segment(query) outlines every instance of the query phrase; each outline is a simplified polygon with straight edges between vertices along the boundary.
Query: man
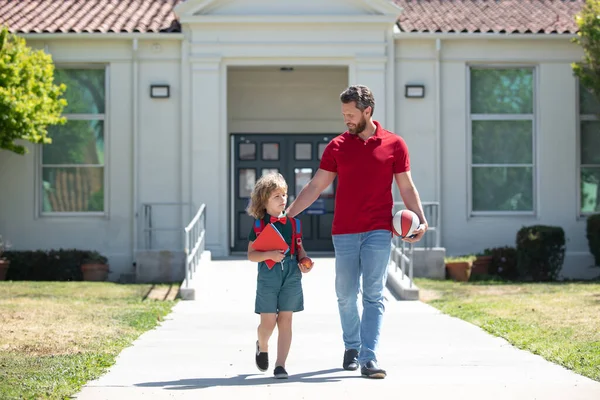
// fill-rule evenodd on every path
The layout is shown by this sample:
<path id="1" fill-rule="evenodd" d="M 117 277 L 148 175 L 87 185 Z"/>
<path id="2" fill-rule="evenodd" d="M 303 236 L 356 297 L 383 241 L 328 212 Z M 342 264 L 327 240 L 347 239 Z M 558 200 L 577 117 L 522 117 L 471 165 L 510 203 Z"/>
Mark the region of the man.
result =
<path id="1" fill-rule="evenodd" d="M 360 366 L 362 375 L 371 378 L 386 378 L 386 371 L 378 366 L 376 354 L 384 310 L 383 291 L 387 276 L 387 267 L 391 251 L 393 198 L 392 187 L 394 178 L 406 207 L 416 213 L 421 223 L 413 237 L 403 239 L 408 242 L 415 242 L 421 239 L 428 227 L 417 190 L 411 177 L 408 148 L 402 138 L 382 128 L 378 122 L 373 120 L 374 98 L 368 87 L 356 85 L 348 88 L 341 94 L 342 114 L 348 130 L 331 141 L 324 151 L 319 168 L 313 178 L 302 190 L 286 212 L 289 217 L 294 217 L 312 204 L 327 187 L 338 177 L 332 233 L 336 262 L 336 272 L 335 285 L 345 348 L 342 368 L 356 371 Z M 361 272 L 363 280 L 363 308 L 362 321 L 359 317 L 357 299 Z"/>

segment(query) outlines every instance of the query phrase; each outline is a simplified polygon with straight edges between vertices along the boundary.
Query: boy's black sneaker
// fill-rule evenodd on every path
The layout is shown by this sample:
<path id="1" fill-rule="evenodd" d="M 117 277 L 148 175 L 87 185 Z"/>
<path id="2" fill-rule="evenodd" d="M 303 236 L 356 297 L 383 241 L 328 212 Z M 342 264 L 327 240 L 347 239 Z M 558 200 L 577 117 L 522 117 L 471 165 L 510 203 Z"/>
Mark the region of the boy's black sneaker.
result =
<path id="1" fill-rule="evenodd" d="M 259 346 L 259 342 L 257 340 L 256 345 L 256 349 L 255 360 L 257 368 L 262 372 L 264 372 L 269 368 L 268 352 L 260 352 Z"/>
<path id="2" fill-rule="evenodd" d="M 280 366 L 276 366 L 276 367 L 274 370 L 274 377 L 277 379 L 286 379 L 288 378 L 288 374 L 284 367 Z"/>
<path id="3" fill-rule="evenodd" d="M 354 349 L 347 349 L 344 354 L 343 365 L 343 369 L 346 370 L 353 371 L 358 369 L 359 368 L 358 359 L 358 350 Z"/>

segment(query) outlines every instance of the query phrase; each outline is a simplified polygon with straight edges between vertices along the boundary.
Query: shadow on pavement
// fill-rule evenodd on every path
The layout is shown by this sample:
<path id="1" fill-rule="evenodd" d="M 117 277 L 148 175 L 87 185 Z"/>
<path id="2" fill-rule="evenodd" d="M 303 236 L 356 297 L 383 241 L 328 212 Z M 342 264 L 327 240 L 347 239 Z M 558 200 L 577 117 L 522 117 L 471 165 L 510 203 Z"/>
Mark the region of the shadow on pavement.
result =
<path id="1" fill-rule="evenodd" d="M 186 379 L 162 382 L 151 382 L 135 384 L 135 386 L 142 387 L 163 387 L 167 390 L 186 390 L 222 386 L 251 386 L 281 384 L 293 382 L 314 383 L 339 382 L 344 379 L 355 378 L 361 378 L 361 375 L 354 372 L 353 375 L 341 376 L 319 377 L 321 375 L 345 371 L 341 368 L 332 369 L 309 372 L 298 374 L 291 374 L 288 379 L 275 379 L 272 375 L 254 374 L 246 374 L 225 378 L 208 378 Z M 256 375 L 264 376 L 260 378 L 246 379 L 249 377 L 258 376 Z"/>

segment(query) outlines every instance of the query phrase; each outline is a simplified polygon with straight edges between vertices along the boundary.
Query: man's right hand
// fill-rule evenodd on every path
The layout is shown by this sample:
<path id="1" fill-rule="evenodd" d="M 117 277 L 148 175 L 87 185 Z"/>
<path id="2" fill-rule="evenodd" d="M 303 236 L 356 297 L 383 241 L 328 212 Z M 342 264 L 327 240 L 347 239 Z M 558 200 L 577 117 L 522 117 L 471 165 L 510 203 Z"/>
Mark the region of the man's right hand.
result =
<path id="1" fill-rule="evenodd" d="M 280 262 L 284 259 L 285 255 L 286 254 L 282 251 L 280 250 L 276 250 L 274 251 L 270 251 L 269 254 L 270 252 L 268 259 L 270 259 L 276 262 Z"/>
<path id="2" fill-rule="evenodd" d="M 406 237 L 402 239 L 404 241 L 410 243 L 415 243 L 422 239 L 423 235 L 424 235 L 428 228 L 428 224 L 426 223 L 424 224 L 420 224 L 419 226 L 410 237 Z"/>

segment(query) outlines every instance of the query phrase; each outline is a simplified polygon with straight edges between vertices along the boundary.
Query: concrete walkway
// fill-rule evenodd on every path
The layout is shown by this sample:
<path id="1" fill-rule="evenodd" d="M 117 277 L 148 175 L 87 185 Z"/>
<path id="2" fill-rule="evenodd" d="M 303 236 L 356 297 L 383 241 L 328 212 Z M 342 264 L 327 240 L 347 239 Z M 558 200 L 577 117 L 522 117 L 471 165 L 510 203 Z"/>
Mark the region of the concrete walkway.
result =
<path id="1" fill-rule="evenodd" d="M 294 316 L 294 338 L 287 364 L 290 380 L 276 380 L 272 378 L 272 366 L 267 373 L 258 372 L 254 364 L 254 347 L 259 317 L 253 313 L 256 267 L 248 261 L 214 261 L 196 276 L 196 301 L 181 301 L 160 327 L 144 334 L 131 346 L 122 352 L 111 370 L 98 380 L 89 382 L 76 397 L 82 400 L 110 399 L 114 400 L 143 398 L 154 399 L 332 399 L 462 399 L 543 399 L 600 400 L 600 384 L 518 349 L 470 324 L 444 315 L 420 302 L 398 302 L 388 293 L 379 357 L 380 365 L 389 372 L 385 380 L 370 380 L 361 378 L 359 373 L 341 370 L 343 347 L 334 289 L 334 259 L 316 259 L 314 270 L 303 277 L 306 310 Z M 277 330 L 270 341 L 270 357 L 272 364 L 275 359 Z"/>

